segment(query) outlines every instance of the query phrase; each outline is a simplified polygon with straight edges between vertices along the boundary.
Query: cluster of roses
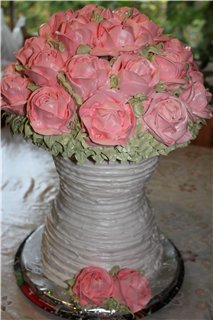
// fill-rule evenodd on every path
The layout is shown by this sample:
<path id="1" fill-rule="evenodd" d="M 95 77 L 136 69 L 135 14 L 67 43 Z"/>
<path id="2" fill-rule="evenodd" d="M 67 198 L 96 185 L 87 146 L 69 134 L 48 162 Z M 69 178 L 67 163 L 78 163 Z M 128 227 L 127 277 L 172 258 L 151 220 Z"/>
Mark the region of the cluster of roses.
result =
<path id="1" fill-rule="evenodd" d="M 74 284 L 72 288 L 74 296 L 79 302 L 81 306 L 102 306 L 106 299 L 112 298 L 120 304 L 129 308 L 131 312 L 135 313 L 141 310 L 146 306 L 150 299 L 151 295 L 151 291 L 148 280 L 139 272 L 132 269 L 127 268 L 121 269 L 116 273 L 112 277 L 105 269 L 98 267 L 91 266 L 83 269 L 76 275 Z"/>
<path id="2" fill-rule="evenodd" d="M 44 135 L 59 135 L 72 131 L 75 121 L 80 121 L 82 131 L 86 132 L 88 136 L 87 142 L 93 146 L 98 145 L 106 146 L 125 145 L 134 134 L 138 120 L 143 130 L 147 130 L 159 141 L 167 145 L 180 144 L 192 139 L 188 124 L 202 118 L 211 118 L 211 112 L 208 105 L 211 95 L 205 88 L 203 84 L 203 78 L 194 61 L 190 48 L 185 46 L 180 41 L 162 34 L 163 30 L 136 9 L 125 7 L 113 11 L 92 5 L 87 5 L 75 13 L 71 10 L 54 14 L 48 22 L 40 27 L 38 36 L 27 39 L 23 47 L 16 53 L 17 62 L 8 66 L 4 72 L 1 87 L 2 96 L 1 108 L 7 111 L 26 116 L 31 126 L 35 132 Z"/>

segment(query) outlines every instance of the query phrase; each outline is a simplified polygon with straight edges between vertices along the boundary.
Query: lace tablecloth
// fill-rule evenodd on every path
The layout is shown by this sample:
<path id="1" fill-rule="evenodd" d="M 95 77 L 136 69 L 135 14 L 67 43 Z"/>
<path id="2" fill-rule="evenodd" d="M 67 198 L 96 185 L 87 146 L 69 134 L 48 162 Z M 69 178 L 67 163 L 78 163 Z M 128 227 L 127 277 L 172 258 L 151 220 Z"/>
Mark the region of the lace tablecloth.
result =
<path id="1" fill-rule="evenodd" d="M 212 253 L 211 249 L 212 231 L 212 177 L 213 151 L 202 147 L 191 146 L 175 151 L 166 157 L 161 157 L 158 168 L 148 186 L 148 195 L 154 208 L 161 230 L 174 242 L 181 252 L 185 262 L 185 279 L 182 287 L 178 294 L 171 303 L 156 313 L 145 318 L 152 320 L 211 320 L 209 309 L 212 287 Z M 2 131 L 2 166 L 3 170 L 2 177 L 2 267 L 2 311 L 1 315 L 3 320 L 35 320 L 60 319 L 49 314 L 32 304 L 17 287 L 13 270 L 14 257 L 18 247 L 23 240 L 31 231 L 44 222 L 44 218 L 50 207 L 50 203 L 57 193 L 58 180 L 51 156 L 44 151 L 24 142 L 21 137 L 11 137 L 8 131 L 5 127 Z"/>

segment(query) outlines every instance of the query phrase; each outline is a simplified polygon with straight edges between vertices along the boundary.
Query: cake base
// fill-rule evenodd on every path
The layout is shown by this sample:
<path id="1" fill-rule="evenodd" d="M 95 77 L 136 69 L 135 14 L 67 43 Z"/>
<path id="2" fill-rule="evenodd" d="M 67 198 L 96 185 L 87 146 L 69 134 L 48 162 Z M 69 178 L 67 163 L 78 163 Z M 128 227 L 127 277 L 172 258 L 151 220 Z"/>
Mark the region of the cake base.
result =
<path id="1" fill-rule="evenodd" d="M 172 300 L 179 290 L 182 284 L 184 276 L 184 264 L 180 253 L 171 241 L 167 239 L 161 233 L 161 240 L 164 250 L 164 255 L 161 269 L 158 274 L 154 279 L 150 279 L 150 283 L 152 292 L 152 296 L 150 301 L 146 308 L 138 312 L 134 315 L 130 314 L 121 314 L 114 310 L 106 310 L 102 308 L 93 308 L 89 310 L 79 310 L 70 302 L 70 298 L 67 294 L 65 289 L 54 284 L 43 275 L 40 250 L 41 246 L 41 242 L 44 226 L 42 225 L 34 231 L 23 241 L 18 250 L 15 257 L 14 267 L 17 283 L 23 293 L 36 305 L 50 313 L 54 314 L 62 318 L 77 320 L 103 320 L 107 319 L 114 320 L 122 320 L 141 319 L 141 317 L 153 313 L 162 308 Z"/>

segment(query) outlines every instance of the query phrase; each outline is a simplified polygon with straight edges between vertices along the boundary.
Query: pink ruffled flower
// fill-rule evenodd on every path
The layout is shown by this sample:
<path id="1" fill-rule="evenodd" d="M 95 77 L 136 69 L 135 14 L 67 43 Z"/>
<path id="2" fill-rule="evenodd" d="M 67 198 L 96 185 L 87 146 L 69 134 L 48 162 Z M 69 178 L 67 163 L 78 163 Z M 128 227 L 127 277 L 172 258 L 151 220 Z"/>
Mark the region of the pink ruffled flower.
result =
<path id="1" fill-rule="evenodd" d="M 149 283 L 147 279 L 139 272 L 128 268 L 123 268 L 125 269 L 120 270 L 114 278 L 114 285 L 113 298 L 117 300 L 121 305 L 127 305 L 132 312 L 137 312 L 141 310 L 146 306 L 149 301 L 151 297 L 151 291 Z"/>
<path id="2" fill-rule="evenodd" d="M 188 107 L 185 101 L 172 95 L 168 93 L 154 93 L 148 101 L 143 102 L 145 109 L 144 115 L 142 117 L 142 123 L 145 129 L 151 132 L 158 141 L 162 142 L 166 145 L 171 145 L 183 143 L 188 141 L 192 138 L 191 134 L 188 130 L 188 124 L 190 117 L 187 111 Z"/>
<path id="3" fill-rule="evenodd" d="M 4 74 L 3 78 L 1 82 L 1 94 L 2 96 L 1 109 L 7 111 L 12 112 L 23 115 L 26 113 L 25 107 L 31 92 L 27 87 L 29 83 L 29 79 L 25 78 L 22 77 L 19 73 L 15 72 L 15 70 L 10 69 L 9 73 Z"/>
<path id="4" fill-rule="evenodd" d="M 96 57 L 89 55 L 76 55 L 70 59 L 67 63 L 66 68 L 66 74 L 75 92 L 81 96 L 85 100 L 95 93 L 100 88 L 108 87 L 109 81 L 109 73 L 111 70 L 109 62 L 107 60 Z"/>
<path id="5" fill-rule="evenodd" d="M 69 53 L 69 55 L 75 55 L 76 51 L 80 45 L 87 45 L 92 46 L 92 44 L 97 33 L 97 27 L 98 27 L 97 23 L 93 22 L 94 21 L 89 22 L 87 18 L 83 16 L 79 16 L 79 17 L 71 19 L 71 20 L 63 22 L 58 29 L 57 33 L 56 31 L 57 39 L 59 40 L 64 44 Z"/>
<path id="6" fill-rule="evenodd" d="M 105 91 L 101 91 L 94 95 L 84 103 L 81 107 L 79 112 L 81 120 L 83 124 L 88 132 L 90 140 L 97 144 L 109 146 L 118 145 L 124 145 L 127 143 L 133 132 L 135 127 L 135 119 L 132 108 L 123 95 L 116 90 L 107 90 Z"/>
<path id="7" fill-rule="evenodd" d="M 113 15 L 110 9 L 103 8 L 96 6 L 98 5 L 92 4 L 88 4 L 82 8 L 76 11 L 76 12 L 78 16 L 82 16 L 86 17 L 89 21 L 94 18 L 97 14 L 101 16 L 105 19 L 109 19 L 113 17 Z"/>
<path id="8" fill-rule="evenodd" d="M 160 80 L 165 82 L 169 84 L 185 84 L 187 80 L 183 79 L 186 74 L 186 68 L 185 64 L 181 62 L 175 61 L 171 55 L 167 54 L 164 56 L 159 56 L 161 55 L 156 56 L 153 63 L 156 68 L 157 68 L 159 72 L 159 76 Z"/>
<path id="9" fill-rule="evenodd" d="M 16 53 L 16 57 L 22 64 L 23 65 L 27 65 L 32 55 L 38 53 L 46 48 L 49 48 L 49 46 L 44 38 L 38 37 L 33 37 L 26 40 L 24 46 Z"/>
<path id="10" fill-rule="evenodd" d="M 201 83 L 197 82 L 198 83 L 193 83 L 189 84 L 187 88 L 181 93 L 180 98 L 181 99 L 186 102 L 190 109 L 191 114 L 193 115 L 193 119 L 195 120 L 199 118 L 203 118 L 208 119 L 212 117 L 212 113 L 210 109 L 209 107 L 208 109 L 208 104 L 210 101 L 212 96 L 210 92 L 206 90 L 204 86 Z"/>
<path id="11" fill-rule="evenodd" d="M 135 8 L 127 7 L 122 7 L 115 9 L 113 12 L 114 17 L 115 17 L 122 21 L 127 20 L 131 15 L 131 19 L 132 18 L 137 15 L 140 14 L 139 10 Z"/>
<path id="12" fill-rule="evenodd" d="M 65 133 L 70 131 L 68 126 L 75 116 L 76 107 L 73 100 L 70 95 L 66 92 L 60 87 L 50 87 L 44 86 L 33 93 L 30 98 L 27 105 L 27 111 L 29 120 L 31 125 L 35 132 L 45 135 L 57 135 Z"/>
<path id="13" fill-rule="evenodd" d="M 53 86 L 57 85 L 57 75 L 60 70 L 64 67 L 64 61 L 61 54 L 58 50 L 51 48 L 47 49 L 45 49 L 40 51 L 40 52 L 33 54 L 29 60 L 28 64 L 28 68 L 25 72 L 36 85 L 43 86 Z"/>
<path id="14" fill-rule="evenodd" d="M 119 83 L 119 87 L 123 94 L 125 94 L 128 96 L 133 96 L 140 93 L 147 94 L 153 86 L 159 82 L 159 76 L 158 71 L 150 61 L 143 57 L 139 56 L 135 54 L 131 55 L 124 54 L 119 56 L 113 65 L 112 69 L 112 73 L 118 76 Z"/>
<path id="15" fill-rule="evenodd" d="M 47 39 L 49 39 L 55 36 L 55 34 L 59 29 L 61 24 L 66 21 L 67 22 L 72 19 L 76 16 L 76 13 L 71 10 L 67 10 L 66 12 L 58 12 L 52 15 L 50 19 L 47 23 L 41 25 L 39 29 L 39 35 L 44 38 Z"/>
<path id="16" fill-rule="evenodd" d="M 134 31 L 139 43 L 144 46 L 144 45 L 149 44 L 155 44 L 156 42 L 165 41 L 169 39 L 169 37 L 165 35 L 162 35 L 163 29 L 157 25 L 146 16 L 146 15 L 140 13 L 136 15 L 131 17 L 127 22 L 129 25 L 131 24 L 134 30 Z"/>
<path id="17" fill-rule="evenodd" d="M 197 62 L 194 62 L 189 64 L 188 76 L 190 77 L 191 81 L 195 83 L 198 82 L 202 84 L 204 83 L 204 77 L 202 73 L 200 72 L 198 67 L 196 63 Z"/>
<path id="18" fill-rule="evenodd" d="M 119 52 L 132 51 L 138 49 L 138 45 L 135 43 L 135 39 L 133 31 L 130 27 L 125 25 L 118 19 L 113 18 L 111 19 L 105 20 L 100 23 L 97 30 L 97 34 L 94 40 L 94 45 L 91 51 L 91 55 L 103 56 L 110 55 L 117 56 Z"/>
<path id="19" fill-rule="evenodd" d="M 165 82 L 169 84 L 185 84 L 186 82 L 185 77 L 187 73 L 187 68 L 186 64 L 192 62 L 192 55 L 190 47 L 185 47 L 178 39 L 173 39 L 165 42 L 163 51 L 162 55 L 156 55 L 154 59 L 153 63 L 159 71 L 160 75 L 160 80 Z"/>
<path id="20" fill-rule="evenodd" d="M 177 39 L 172 39 L 170 40 L 165 42 L 164 45 L 164 50 L 172 55 L 175 55 L 174 60 L 178 61 L 179 62 L 193 62 L 193 58 L 192 54 L 191 49 L 189 46 L 185 46 L 182 42 Z"/>
<path id="21" fill-rule="evenodd" d="M 106 299 L 112 297 L 113 287 L 113 282 L 112 278 L 104 268 L 90 266 L 83 269 L 77 274 L 74 285 L 73 290 L 74 294 L 79 301 L 81 306 L 90 305 L 100 306 L 104 301 Z"/>
<path id="22" fill-rule="evenodd" d="M 13 75 L 14 74 L 18 74 L 15 70 L 15 63 L 13 62 L 8 64 L 7 64 L 3 71 L 2 79 L 3 78 L 7 76 Z"/>

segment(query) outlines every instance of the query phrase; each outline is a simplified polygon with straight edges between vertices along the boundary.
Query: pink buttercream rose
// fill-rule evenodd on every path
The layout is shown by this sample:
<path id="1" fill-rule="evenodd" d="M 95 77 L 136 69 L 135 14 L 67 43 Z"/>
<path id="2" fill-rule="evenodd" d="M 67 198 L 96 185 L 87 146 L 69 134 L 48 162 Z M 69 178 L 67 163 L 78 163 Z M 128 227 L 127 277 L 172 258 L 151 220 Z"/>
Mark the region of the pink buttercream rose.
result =
<path id="1" fill-rule="evenodd" d="M 187 74 L 190 78 L 192 82 L 198 82 L 202 84 L 204 83 L 204 78 L 203 74 L 199 71 L 199 68 L 196 62 L 193 61 L 192 63 L 189 63 L 189 67 L 188 74 Z"/>
<path id="2" fill-rule="evenodd" d="M 147 279 L 139 272 L 128 268 L 125 268 L 120 270 L 114 278 L 114 285 L 113 298 L 119 302 L 120 304 L 127 305 L 132 312 L 137 312 L 141 310 L 146 306 L 149 301 L 151 297 L 151 291 L 149 283 Z"/>
<path id="3" fill-rule="evenodd" d="M 191 49 L 189 46 L 185 46 L 182 42 L 177 39 L 172 39 L 170 40 L 165 42 L 164 45 L 164 50 L 168 53 L 175 55 L 174 60 L 176 60 L 180 62 L 192 62 L 193 60 Z"/>
<path id="4" fill-rule="evenodd" d="M 133 17 L 132 16 L 132 21 L 133 20 L 142 27 L 144 28 L 152 35 L 153 39 L 160 37 L 163 31 L 163 29 L 164 28 L 160 27 L 152 21 L 146 16 L 143 14 L 139 13 L 139 14 Z"/>
<path id="5" fill-rule="evenodd" d="M 113 55 L 115 56 L 119 54 L 119 52 L 132 51 L 138 49 L 138 45 L 135 43 L 135 39 L 133 31 L 131 27 L 125 25 L 117 18 L 118 19 L 114 18 L 106 20 L 100 22 L 97 30 L 97 34 L 94 39 L 94 43 L 92 51 L 91 49 L 91 54 L 99 56 Z"/>
<path id="6" fill-rule="evenodd" d="M 160 80 L 161 80 L 169 84 L 184 84 L 187 82 L 184 78 L 187 73 L 187 67 L 186 63 L 192 62 L 192 55 L 191 51 L 189 47 L 184 47 L 180 41 L 176 39 L 173 39 L 165 42 L 163 51 L 162 55 L 156 55 L 154 59 L 153 64 L 158 68 L 160 76 Z"/>
<path id="7" fill-rule="evenodd" d="M 157 42 L 163 41 L 167 41 L 170 37 L 162 34 L 163 30 L 163 28 L 162 28 L 157 25 L 152 21 L 145 15 L 140 13 L 136 14 L 138 15 L 134 15 L 126 22 L 130 25 L 132 25 L 134 32 L 135 35 L 138 40 L 137 40 L 141 45 L 150 44 L 154 44 Z"/>
<path id="8" fill-rule="evenodd" d="M 3 110 L 13 112 L 18 114 L 22 114 L 22 115 L 26 113 L 25 107 L 28 99 L 31 93 L 31 92 L 27 87 L 29 83 L 29 79 L 25 78 L 24 78 L 18 73 L 11 69 L 9 73 L 10 74 L 5 73 L 1 82 L 1 87 L 2 103 L 1 107 Z"/>
<path id="9" fill-rule="evenodd" d="M 86 17 L 89 21 L 95 18 L 96 15 L 99 15 L 106 19 L 112 18 L 113 16 L 113 15 L 110 9 L 103 8 L 98 6 L 94 4 L 88 4 L 82 8 L 76 11 L 76 12 L 78 16 L 82 16 Z"/>
<path id="10" fill-rule="evenodd" d="M 52 48 L 48 48 L 50 49 L 44 49 L 37 53 L 34 53 L 29 60 L 28 65 L 28 67 L 25 72 L 36 85 L 43 86 L 53 86 L 57 85 L 57 75 L 60 70 L 64 67 L 64 61 L 60 51 L 57 50 Z"/>
<path id="11" fill-rule="evenodd" d="M 106 299 L 112 296 L 113 288 L 113 282 L 112 278 L 104 268 L 90 266 L 83 269 L 77 274 L 73 288 L 73 292 L 76 298 L 78 299 L 81 306 L 90 305 L 100 306 L 104 301 Z"/>
<path id="12" fill-rule="evenodd" d="M 97 9 L 97 5 L 95 4 L 88 4 L 86 5 L 82 8 L 76 11 L 78 17 L 79 16 L 85 16 L 90 20 L 92 16 L 94 11 Z"/>
<path id="13" fill-rule="evenodd" d="M 58 135 L 63 133 L 70 132 L 68 126 L 73 119 L 75 115 L 75 111 L 76 107 L 73 100 L 70 95 L 66 92 L 60 87 L 49 87 L 45 86 L 33 92 L 30 98 L 27 105 L 27 111 L 29 120 L 31 125 L 35 132 L 45 135 Z"/>
<path id="14" fill-rule="evenodd" d="M 64 21 L 68 21 L 75 17 L 76 15 L 76 13 L 71 10 L 67 10 L 66 12 L 58 12 L 52 15 L 50 19 L 47 23 L 42 24 L 39 29 L 39 35 L 44 38 L 49 39 L 52 37 L 54 37 L 60 26 Z"/>
<path id="15" fill-rule="evenodd" d="M 59 40 L 64 44 L 70 55 L 75 55 L 76 51 L 80 45 L 87 45 L 92 46 L 93 40 L 96 37 L 98 24 L 93 21 L 89 22 L 89 20 L 84 16 L 78 16 L 80 17 L 70 19 L 69 21 L 65 21 L 61 24 L 56 33 L 57 37 L 58 41 Z"/>
<path id="16" fill-rule="evenodd" d="M 97 144 L 110 146 L 117 145 L 124 145 L 127 143 L 133 132 L 135 127 L 135 119 L 132 108 L 123 95 L 116 90 L 107 90 L 105 91 L 101 91 L 94 95 L 83 104 L 80 109 L 79 114 L 84 126 L 85 126 L 91 140 L 93 142 Z"/>
<path id="17" fill-rule="evenodd" d="M 114 10 L 113 11 L 113 15 L 122 21 L 126 20 L 127 19 L 131 16 L 131 18 L 139 14 L 140 13 L 138 9 L 134 8 L 126 7 L 121 7 L 119 8 L 118 8 Z"/>
<path id="18" fill-rule="evenodd" d="M 118 57 L 118 58 L 113 65 L 112 69 L 112 73 L 118 76 L 119 83 L 119 87 L 122 92 L 128 96 L 133 96 L 140 93 L 147 94 L 153 86 L 159 82 L 159 76 L 158 71 L 153 65 L 150 61 L 143 57 L 134 54 L 130 55 L 125 54 Z"/>
<path id="19" fill-rule="evenodd" d="M 188 130 L 188 122 L 190 117 L 187 111 L 188 107 L 185 101 L 181 99 L 167 93 L 154 93 L 148 101 L 143 102 L 145 109 L 144 115 L 142 117 L 142 123 L 145 129 L 149 130 L 154 136 L 158 140 L 166 145 L 170 145 L 183 143 L 188 141 L 192 138 L 191 134 Z"/>
<path id="20" fill-rule="evenodd" d="M 175 61 L 168 55 L 163 56 L 157 55 L 159 56 L 155 56 L 153 64 L 154 64 L 157 69 L 158 67 L 159 72 L 159 76 L 160 80 L 165 82 L 168 83 L 185 84 L 186 80 L 185 81 L 184 77 L 186 74 L 186 69 L 185 64 L 181 62 Z"/>
<path id="21" fill-rule="evenodd" d="M 189 84 L 187 88 L 181 93 L 180 98 L 181 99 L 185 101 L 190 108 L 190 111 L 193 116 L 194 120 L 195 120 L 199 118 L 204 118 L 208 119 L 212 117 L 212 113 L 210 109 L 209 107 L 208 109 L 208 103 L 210 102 L 211 96 L 212 96 L 210 92 L 206 90 L 204 86 L 201 83 L 197 82 L 198 83 L 193 83 Z"/>
<path id="22" fill-rule="evenodd" d="M 15 72 L 15 63 L 13 62 L 8 64 L 7 64 L 3 71 L 3 73 L 2 77 L 8 76 L 10 75 L 17 74 L 19 73 Z"/>
<path id="23" fill-rule="evenodd" d="M 49 48 L 49 46 L 44 38 L 38 37 L 33 37 L 26 40 L 23 47 L 16 53 L 16 58 L 24 65 L 28 64 L 30 58 L 33 54 L 38 53 L 42 50 L 46 48 Z"/>
<path id="24" fill-rule="evenodd" d="M 98 89 L 109 86 L 109 73 L 111 70 L 109 62 L 107 60 L 96 57 L 89 55 L 76 55 L 70 59 L 67 63 L 65 70 L 68 78 L 75 92 L 81 96 L 85 100 L 95 93 Z"/>

